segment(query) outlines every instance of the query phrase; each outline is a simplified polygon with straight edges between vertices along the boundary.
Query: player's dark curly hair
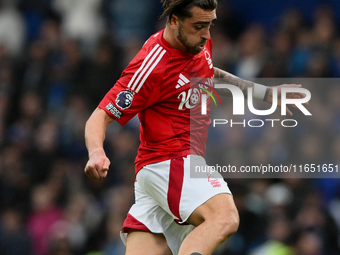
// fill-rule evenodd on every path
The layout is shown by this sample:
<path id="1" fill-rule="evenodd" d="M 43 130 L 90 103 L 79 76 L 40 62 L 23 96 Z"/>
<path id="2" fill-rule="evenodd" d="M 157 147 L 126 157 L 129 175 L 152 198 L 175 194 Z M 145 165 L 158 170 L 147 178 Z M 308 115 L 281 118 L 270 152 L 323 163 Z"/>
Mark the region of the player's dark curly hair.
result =
<path id="1" fill-rule="evenodd" d="M 168 16 L 169 21 L 170 20 L 172 15 L 176 15 L 178 18 L 183 19 L 192 17 L 190 10 L 192 7 L 196 6 L 204 10 L 214 10 L 216 9 L 218 4 L 216 0 L 161 0 L 161 1 L 163 5 L 164 11 L 161 17 L 166 16 Z"/>

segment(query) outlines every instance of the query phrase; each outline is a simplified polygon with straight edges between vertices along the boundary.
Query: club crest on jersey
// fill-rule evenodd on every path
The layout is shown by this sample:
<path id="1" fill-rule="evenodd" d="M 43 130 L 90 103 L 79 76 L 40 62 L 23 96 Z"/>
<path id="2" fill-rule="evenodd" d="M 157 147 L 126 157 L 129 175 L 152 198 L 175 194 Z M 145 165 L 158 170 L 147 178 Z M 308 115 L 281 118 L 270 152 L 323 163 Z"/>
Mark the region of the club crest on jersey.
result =
<path id="1" fill-rule="evenodd" d="M 129 108 L 131 106 L 133 99 L 133 92 L 129 90 L 125 90 L 127 91 L 123 91 L 118 94 L 116 100 L 116 104 L 119 108 L 123 110 Z"/>

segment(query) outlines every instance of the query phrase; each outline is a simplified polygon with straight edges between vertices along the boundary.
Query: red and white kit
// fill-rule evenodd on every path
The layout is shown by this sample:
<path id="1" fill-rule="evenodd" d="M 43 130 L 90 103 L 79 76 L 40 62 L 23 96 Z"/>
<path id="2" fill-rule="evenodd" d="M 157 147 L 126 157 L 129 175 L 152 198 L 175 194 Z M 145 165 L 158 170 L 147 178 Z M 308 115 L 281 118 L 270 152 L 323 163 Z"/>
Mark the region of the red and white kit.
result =
<path id="1" fill-rule="evenodd" d="M 205 151 L 208 129 L 210 122 L 210 97 L 207 102 L 207 115 L 201 115 L 201 94 L 205 92 L 198 87 L 190 83 L 191 78 L 199 78 L 204 80 L 204 89 L 210 90 L 213 86 L 212 41 L 208 41 L 203 51 L 196 55 L 183 51 L 174 49 L 163 37 L 163 30 L 149 38 L 140 51 L 123 72 L 120 78 L 100 103 L 99 107 L 115 118 L 122 126 L 138 113 L 140 123 L 140 145 L 135 163 L 136 167 L 136 181 L 135 186 L 136 202 L 132 207 L 124 224 L 123 228 L 125 232 L 132 228 L 164 234 L 173 253 L 178 252 L 180 242 L 192 228 L 189 226 L 179 225 L 175 222 L 184 222 L 197 207 L 213 196 L 220 193 L 230 193 L 228 186 L 220 176 L 212 183 L 210 178 L 189 178 L 190 173 L 189 158 L 192 165 L 193 159 L 190 155 L 194 155 L 194 162 L 198 161 L 202 162 Z M 171 237 L 172 233 L 176 237 Z"/>

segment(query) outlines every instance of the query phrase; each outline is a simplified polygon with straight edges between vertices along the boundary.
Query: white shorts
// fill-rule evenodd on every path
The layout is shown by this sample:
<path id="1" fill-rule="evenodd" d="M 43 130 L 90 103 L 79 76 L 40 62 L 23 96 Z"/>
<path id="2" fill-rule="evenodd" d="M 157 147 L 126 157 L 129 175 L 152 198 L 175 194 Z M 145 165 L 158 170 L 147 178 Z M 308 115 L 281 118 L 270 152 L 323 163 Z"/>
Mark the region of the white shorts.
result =
<path id="1" fill-rule="evenodd" d="M 145 166 L 138 173 L 136 177 L 135 188 L 135 203 L 129 211 L 123 226 L 121 236 L 124 243 L 126 242 L 127 232 L 131 229 L 147 231 L 154 233 L 163 233 L 170 248 L 173 254 L 177 254 L 180 246 L 185 237 L 189 234 L 193 227 L 185 223 L 195 209 L 214 196 L 221 193 L 227 193 L 231 194 L 227 184 L 219 173 L 207 174 L 206 178 L 190 178 L 190 166 L 196 164 L 201 166 L 206 164 L 204 158 L 194 155 L 165 161 Z"/>

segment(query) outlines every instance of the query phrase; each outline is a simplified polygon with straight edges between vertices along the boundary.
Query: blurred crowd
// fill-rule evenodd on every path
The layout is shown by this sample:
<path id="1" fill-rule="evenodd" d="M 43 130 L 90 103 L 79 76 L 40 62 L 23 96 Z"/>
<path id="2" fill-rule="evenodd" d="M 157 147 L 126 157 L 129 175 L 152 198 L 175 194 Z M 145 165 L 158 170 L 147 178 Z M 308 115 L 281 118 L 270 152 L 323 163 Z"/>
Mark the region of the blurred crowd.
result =
<path id="1" fill-rule="evenodd" d="M 117 255 L 124 254 L 125 247 L 120 240 L 119 232 L 128 210 L 133 202 L 134 160 L 139 143 L 139 124 L 136 117 L 123 127 L 114 122 L 108 129 L 105 147 L 111 163 L 108 177 L 101 181 L 91 181 L 83 172 L 87 159 L 84 137 L 85 122 L 106 92 L 112 87 L 124 68 L 139 50 L 148 36 L 164 27 L 166 21 L 158 19 L 162 10 L 159 2 L 147 0 L 0 0 L 0 253 L 7 255 L 67 255 L 94 254 Z M 283 178 L 279 179 L 232 179 L 228 180 L 241 216 L 240 230 L 214 254 L 218 255 L 340 255 L 340 179 L 305 179 Z M 259 22 L 245 23 L 240 20 L 227 0 L 219 2 L 218 19 L 211 32 L 214 42 L 214 65 L 247 79 L 281 77 L 338 78 L 340 74 L 340 36 L 333 9 L 325 4 L 314 9 L 313 20 L 309 21 L 296 9 L 290 9 L 278 17 L 274 29 L 269 29 Z M 311 111 L 318 122 L 308 121 L 301 122 L 295 132 L 283 132 L 264 129 L 231 129 L 224 139 L 230 149 L 221 156 L 235 163 L 242 158 L 247 164 L 295 162 L 302 163 L 340 163 L 340 85 L 322 85 L 311 88 L 313 102 Z M 208 143 L 213 144 L 217 137 L 211 136 Z"/>

